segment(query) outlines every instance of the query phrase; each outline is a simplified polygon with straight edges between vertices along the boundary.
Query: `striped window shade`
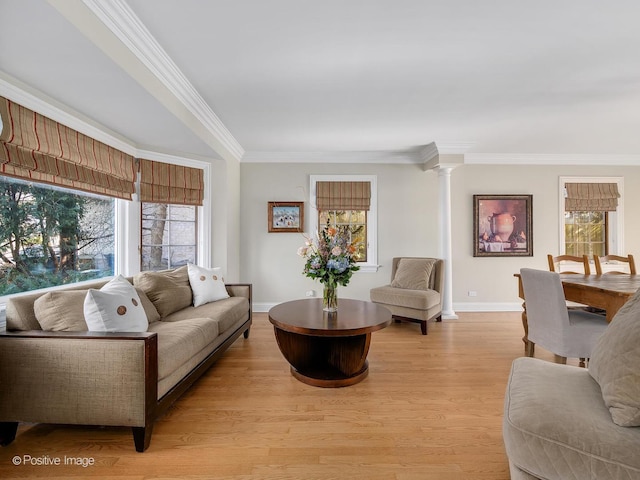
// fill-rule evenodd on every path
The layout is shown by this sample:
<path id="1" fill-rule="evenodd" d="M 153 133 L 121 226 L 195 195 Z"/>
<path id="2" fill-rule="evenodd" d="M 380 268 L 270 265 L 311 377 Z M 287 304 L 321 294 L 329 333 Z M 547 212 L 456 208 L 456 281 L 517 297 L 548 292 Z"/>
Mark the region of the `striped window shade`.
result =
<path id="1" fill-rule="evenodd" d="M 370 182 L 362 181 L 347 182 L 333 181 L 327 182 L 321 181 L 316 183 L 316 197 L 317 209 L 321 211 L 334 210 L 369 210 L 370 206 L 371 188 Z"/>
<path id="2" fill-rule="evenodd" d="M 597 211 L 615 211 L 618 205 L 618 199 L 620 196 L 616 183 L 566 183 L 565 211 L 570 212 Z"/>
<path id="3" fill-rule="evenodd" d="M 46 183 L 130 200 L 135 190 L 136 170 L 135 159 L 131 156 L 65 126 L 5 98 L 0 96 L 0 115 L 2 122 L 2 131 L 0 135 L 0 174 L 38 182 Z"/>
<path id="4" fill-rule="evenodd" d="M 140 179 L 140 200 L 148 202 L 189 205 L 202 205 L 204 196 L 204 173 L 202 169 L 194 168 L 144 159 L 139 159 Z"/>

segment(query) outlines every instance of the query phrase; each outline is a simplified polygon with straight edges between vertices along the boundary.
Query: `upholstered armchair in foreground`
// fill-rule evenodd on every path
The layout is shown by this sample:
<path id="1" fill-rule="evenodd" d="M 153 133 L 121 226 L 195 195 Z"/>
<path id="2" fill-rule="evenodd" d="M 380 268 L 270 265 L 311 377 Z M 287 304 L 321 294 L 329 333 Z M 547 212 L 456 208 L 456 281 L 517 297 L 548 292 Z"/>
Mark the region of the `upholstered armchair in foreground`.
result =
<path id="1" fill-rule="evenodd" d="M 442 259 L 415 257 L 396 257 L 392 259 L 391 281 L 389 285 L 374 288 L 370 290 L 370 298 L 372 302 L 382 305 L 389 309 L 396 321 L 407 321 L 420 323 L 422 335 L 427 335 L 427 322 L 432 320 L 441 321 L 442 301 L 442 294 L 444 286 L 444 263 Z"/>

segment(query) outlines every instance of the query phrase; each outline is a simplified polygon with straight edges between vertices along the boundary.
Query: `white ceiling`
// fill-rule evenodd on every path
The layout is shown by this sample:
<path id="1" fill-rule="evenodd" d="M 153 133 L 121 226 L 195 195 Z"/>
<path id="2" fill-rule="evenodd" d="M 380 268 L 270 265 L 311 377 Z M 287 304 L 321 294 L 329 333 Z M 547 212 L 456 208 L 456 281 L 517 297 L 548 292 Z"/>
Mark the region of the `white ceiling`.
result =
<path id="1" fill-rule="evenodd" d="M 402 158 L 402 152 L 419 157 L 421 148 L 434 142 L 440 151 L 501 158 L 551 155 L 555 159 L 595 156 L 599 158 L 630 158 L 640 164 L 640 3 L 635 0 L 541 0 L 534 2 L 453 0 L 141 0 L 0 0 L 0 94 L 11 98 L 13 84 L 103 127 L 138 148 L 184 155 L 231 158 L 247 161 L 317 158 L 349 159 L 348 152 L 368 152 L 372 157 Z"/>

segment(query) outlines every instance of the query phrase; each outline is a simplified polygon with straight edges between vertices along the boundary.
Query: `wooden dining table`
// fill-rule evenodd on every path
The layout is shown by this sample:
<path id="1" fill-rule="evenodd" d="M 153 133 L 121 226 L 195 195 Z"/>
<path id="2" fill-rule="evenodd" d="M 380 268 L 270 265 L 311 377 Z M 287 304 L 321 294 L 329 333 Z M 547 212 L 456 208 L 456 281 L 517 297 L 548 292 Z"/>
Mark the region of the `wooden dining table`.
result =
<path id="1" fill-rule="evenodd" d="M 611 322 L 617 312 L 636 292 L 640 287 L 640 275 L 626 275 L 612 274 L 592 275 L 570 274 L 560 274 L 566 300 L 605 310 L 607 322 Z M 526 347 L 528 332 L 528 326 L 525 303 L 523 304 L 522 320 L 525 334 L 523 338 Z M 513 274 L 518 280 L 518 296 L 525 300 L 520 274 Z"/>

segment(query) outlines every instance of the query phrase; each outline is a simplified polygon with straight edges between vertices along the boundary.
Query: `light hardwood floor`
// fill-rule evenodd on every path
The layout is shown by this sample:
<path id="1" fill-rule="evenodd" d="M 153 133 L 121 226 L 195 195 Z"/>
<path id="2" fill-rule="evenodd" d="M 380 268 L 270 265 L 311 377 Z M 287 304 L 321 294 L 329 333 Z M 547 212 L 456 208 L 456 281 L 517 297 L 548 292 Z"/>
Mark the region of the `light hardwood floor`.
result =
<path id="1" fill-rule="evenodd" d="M 519 313 L 461 313 L 459 319 L 429 324 L 429 336 L 421 336 L 418 324 L 398 323 L 373 334 L 369 356 L 370 376 L 357 385 L 338 389 L 324 389 L 301 384 L 290 375 L 288 364 L 279 352 L 266 314 L 255 314 L 250 339 L 241 339 L 156 423 L 149 449 L 144 453 L 135 453 L 130 429 L 47 425 L 20 426 L 16 440 L 8 447 L 0 448 L 0 478 L 46 477 L 56 479 L 81 478 L 137 479 L 160 478 L 263 480 L 270 479 L 321 480 L 325 479 L 374 480 L 500 480 L 509 478 L 501 431 L 504 391 L 512 359 L 523 355 L 522 326 Z M 13 466 L 12 459 L 37 458 L 91 457 L 94 466 Z M 535 356 L 552 360 L 553 356 L 539 349 Z"/>

